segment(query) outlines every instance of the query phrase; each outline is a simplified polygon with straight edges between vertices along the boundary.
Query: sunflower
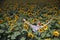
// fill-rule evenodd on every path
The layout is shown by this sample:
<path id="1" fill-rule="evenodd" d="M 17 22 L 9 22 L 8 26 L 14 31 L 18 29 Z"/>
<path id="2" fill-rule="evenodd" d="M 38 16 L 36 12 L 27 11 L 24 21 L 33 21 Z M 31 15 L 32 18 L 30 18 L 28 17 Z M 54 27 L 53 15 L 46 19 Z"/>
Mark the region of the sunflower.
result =
<path id="1" fill-rule="evenodd" d="M 32 16 L 33 14 L 32 13 L 28 13 L 28 16 Z"/>
<path id="2" fill-rule="evenodd" d="M 43 39 L 46 40 L 51 40 L 51 38 L 45 38 L 47 39 Z"/>
<path id="3" fill-rule="evenodd" d="M 57 23 L 60 24 L 60 21 Z"/>
<path id="4" fill-rule="evenodd" d="M 15 11 L 18 6 L 18 3 L 15 3 L 15 6 L 14 4 L 13 8 Z"/>
<path id="5" fill-rule="evenodd" d="M 49 20 L 46 20 L 47 23 Z"/>
<path id="6" fill-rule="evenodd" d="M 25 24 L 23 26 L 24 29 L 28 30 L 28 26 L 29 25 Z"/>
<path id="7" fill-rule="evenodd" d="M 0 24 L 3 23 L 3 20 L 0 20 Z"/>
<path id="8" fill-rule="evenodd" d="M 32 5 L 28 7 L 32 8 L 30 9 L 34 9 L 36 5 Z"/>
<path id="9" fill-rule="evenodd" d="M 40 20 L 44 19 L 42 17 L 38 17 L 39 21 Z"/>
<path id="10" fill-rule="evenodd" d="M 8 21 L 10 21 L 12 19 L 9 17 L 4 18 Z"/>
<path id="11" fill-rule="evenodd" d="M 30 33 L 28 33 L 28 37 L 34 38 L 36 36 L 34 34 Z"/>
<path id="12" fill-rule="evenodd" d="M 39 29 L 37 30 L 41 33 L 45 31 L 43 29 Z"/>
<path id="13" fill-rule="evenodd" d="M 36 18 L 35 18 L 31 21 L 34 22 L 32 23 L 37 22 L 38 19 Z"/>
<path id="14" fill-rule="evenodd" d="M 11 29 L 8 31 L 10 31 L 14 30 L 14 26 L 9 28 Z"/>
<path id="15" fill-rule="evenodd" d="M 48 30 L 48 26 L 44 26 L 43 28 L 44 30 Z"/>
<path id="16" fill-rule="evenodd" d="M 15 15 L 15 19 L 14 22 L 15 22 L 19 19 L 18 15 Z"/>
<path id="17" fill-rule="evenodd" d="M 14 28 L 14 23 L 12 23 L 11 22 L 9 31 L 12 31 Z"/>
<path id="18" fill-rule="evenodd" d="M 59 32 L 58 31 L 54 31 L 53 33 L 53 37 L 54 36 L 58 37 L 59 36 Z"/>
<path id="19" fill-rule="evenodd" d="M 22 13 L 24 12 L 23 8 L 20 8 L 18 12 L 19 13 L 23 12 Z"/>
<path id="20" fill-rule="evenodd" d="M 52 20 L 57 20 L 59 18 L 55 18 Z"/>
<path id="21" fill-rule="evenodd" d="M 54 6 L 53 10 L 57 10 L 59 8 L 55 7 Z"/>
<path id="22" fill-rule="evenodd" d="M 15 24 L 11 23 L 10 26 L 13 27 L 14 25 Z"/>
<path id="23" fill-rule="evenodd" d="M 47 17 L 49 15 L 47 13 L 42 15 L 45 16 Z"/>

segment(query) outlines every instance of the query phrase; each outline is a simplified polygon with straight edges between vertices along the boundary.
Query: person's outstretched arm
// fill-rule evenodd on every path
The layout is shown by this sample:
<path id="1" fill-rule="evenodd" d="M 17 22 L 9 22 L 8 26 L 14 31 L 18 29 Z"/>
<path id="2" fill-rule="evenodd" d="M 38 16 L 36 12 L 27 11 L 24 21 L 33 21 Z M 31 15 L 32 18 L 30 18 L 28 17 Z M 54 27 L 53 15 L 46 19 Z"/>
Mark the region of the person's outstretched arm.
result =
<path id="1" fill-rule="evenodd" d="M 26 23 L 30 26 L 33 24 L 29 24 L 31 23 L 25 20 L 27 19 L 24 19 L 22 20 Z"/>
<path id="2" fill-rule="evenodd" d="M 27 19 L 23 19 L 23 21 L 29 25 L 30 23 L 27 21 L 25 20 Z"/>
<path id="3" fill-rule="evenodd" d="M 48 24 L 50 23 L 52 23 L 50 22 L 54 19 L 52 18 L 44 25 L 43 26 L 49 25 Z"/>
<path id="4" fill-rule="evenodd" d="M 27 19 L 23 19 L 24 22 L 28 24 L 32 29 L 33 27 L 34 29 L 35 25 L 33 25 L 29 22 L 25 20 Z"/>

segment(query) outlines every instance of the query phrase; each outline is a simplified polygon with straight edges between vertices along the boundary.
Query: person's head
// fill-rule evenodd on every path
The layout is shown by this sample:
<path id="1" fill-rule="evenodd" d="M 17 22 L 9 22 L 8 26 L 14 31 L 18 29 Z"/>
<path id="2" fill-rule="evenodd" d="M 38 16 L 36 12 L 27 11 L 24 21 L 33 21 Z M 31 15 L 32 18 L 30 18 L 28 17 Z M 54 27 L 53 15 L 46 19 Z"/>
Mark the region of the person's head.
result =
<path id="1" fill-rule="evenodd" d="M 37 23 L 37 26 L 41 26 L 41 22 L 39 20 Z"/>

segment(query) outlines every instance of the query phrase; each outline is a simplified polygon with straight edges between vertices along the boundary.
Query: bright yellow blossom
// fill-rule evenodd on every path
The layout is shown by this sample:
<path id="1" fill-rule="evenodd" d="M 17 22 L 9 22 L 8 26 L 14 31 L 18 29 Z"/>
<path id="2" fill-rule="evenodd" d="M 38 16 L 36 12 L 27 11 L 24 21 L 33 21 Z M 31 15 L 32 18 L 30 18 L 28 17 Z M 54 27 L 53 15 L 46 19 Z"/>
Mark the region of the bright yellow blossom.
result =
<path id="1" fill-rule="evenodd" d="M 24 11 L 25 10 L 21 9 L 18 11 L 19 13 L 24 12 Z"/>
<path id="2" fill-rule="evenodd" d="M 14 23 L 19 19 L 18 15 L 15 15 L 15 18 Z"/>
<path id="3" fill-rule="evenodd" d="M 52 20 L 57 20 L 59 18 L 55 18 Z"/>
<path id="4" fill-rule="evenodd" d="M 12 22 L 10 26 L 13 27 L 14 25 Z"/>
<path id="5" fill-rule="evenodd" d="M 53 35 L 58 37 L 59 36 L 59 32 L 58 31 L 54 31 L 53 34 Z"/>
<path id="6" fill-rule="evenodd" d="M 10 21 L 12 19 L 9 17 L 4 18 L 8 21 Z"/>
<path id="7" fill-rule="evenodd" d="M 4 14 L 3 16 L 6 21 L 7 14 Z"/>
<path id="8" fill-rule="evenodd" d="M 48 30 L 48 26 L 44 26 L 43 28 L 44 30 Z"/>
<path id="9" fill-rule="evenodd" d="M 18 20 L 19 19 L 18 15 L 15 15 L 15 19 Z"/>
<path id="10" fill-rule="evenodd" d="M 55 10 L 59 8 L 55 7 L 52 9 Z"/>
<path id="11" fill-rule="evenodd" d="M 28 16 L 32 16 L 33 14 L 32 13 L 28 13 Z"/>
<path id="12" fill-rule="evenodd" d="M 60 24 L 60 21 L 57 23 Z"/>
<path id="13" fill-rule="evenodd" d="M 8 21 L 8 25 L 11 25 L 12 22 L 10 21 Z"/>
<path id="14" fill-rule="evenodd" d="M 33 5 L 29 6 L 31 9 L 35 9 L 33 8 L 37 5 Z"/>
<path id="15" fill-rule="evenodd" d="M 37 30 L 41 33 L 45 31 L 42 29 Z"/>
<path id="16" fill-rule="evenodd" d="M 47 12 L 46 14 L 42 14 L 45 16 L 48 16 Z"/>
<path id="17" fill-rule="evenodd" d="M 34 34 L 30 33 L 28 33 L 28 37 L 34 38 L 36 36 Z"/>
<path id="18" fill-rule="evenodd" d="M 46 20 L 47 23 L 49 20 Z"/>
<path id="19" fill-rule="evenodd" d="M 14 25 L 12 28 L 11 26 L 9 31 L 12 31 L 14 29 Z"/>
<path id="20" fill-rule="evenodd" d="M 47 38 L 44 40 L 51 40 L 51 38 Z"/>
<path id="21" fill-rule="evenodd" d="M 0 24 L 3 23 L 3 20 L 0 20 Z"/>
<path id="22" fill-rule="evenodd" d="M 38 21 L 37 20 L 37 18 L 35 18 L 31 21 L 34 22 Z"/>
<path id="23" fill-rule="evenodd" d="M 11 32 L 14 28 L 14 23 L 10 23 L 10 30 Z"/>
<path id="24" fill-rule="evenodd" d="M 24 29 L 28 30 L 28 26 L 29 25 L 25 24 L 23 25 Z"/>

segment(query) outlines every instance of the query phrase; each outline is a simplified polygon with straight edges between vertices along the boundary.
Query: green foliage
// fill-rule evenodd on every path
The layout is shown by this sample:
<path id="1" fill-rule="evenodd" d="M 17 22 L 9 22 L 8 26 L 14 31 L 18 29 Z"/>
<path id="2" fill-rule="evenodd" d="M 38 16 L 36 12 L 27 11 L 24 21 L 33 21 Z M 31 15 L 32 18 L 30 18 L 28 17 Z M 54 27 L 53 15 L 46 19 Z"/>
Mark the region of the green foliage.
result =
<path id="1" fill-rule="evenodd" d="M 38 1 L 35 1 L 31 0 L 33 1 L 27 1 L 27 2 L 24 0 L 23 1 L 23 3 L 20 3 L 20 0 L 18 2 L 17 0 L 11 1 L 12 0 L 8 1 L 8 0 L 4 3 L 4 7 L 3 5 L 2 9 L 0 9 L 0 40 L 45 40 L 47 38 L 51 38 L 53 40 L 60 40 L 60 24 L 57 22 L 60 22 L 60 10 L 57 6 L 57 4 L 54 0 L 54 2 L 50 1 L 52 2 L 48 2 L 48 5 L 47 2 L 45 0 L 41 0 L 41 3 L 40 0 L 39 1 L 39 3 L 35 3 Z M 53 19 L 51 23 L 46 26 L 48 26 L 48 30 L 47 30 L 43 32 L 42 33 L 37 31 L 38 32 L 33 32 L 31 28 L 28 26 L 28 29 L 26 29 L 23 27 L 24 23 L 22 19 L 24 18 L 28 20 L 26 21 L 28 21 L 32 24 L 36 24 L 37 23 L 35 19 L 35 21 L 33 21 L 34 18 L 38 19 L 36 20 L 39 21 L 44 24 L 46 24 L 50 19 L 51 18 L 53 17 Z M 55 30 L 59 31 L 59 36 L 57 37 L 53 36 L 53 31 L 57 31 Z M 33 33 L 35 37 L 34 38 L 28 37 L 28 33 Z M 15 15 L 19 16 L 18 17 L 17 16 L 15 20 Z M 5 17 L 10 17 L 8 19 Z M 14 22 L 16 19 L 17 21 L 14 23 Z M 9 25 L 9 22 L 12 23 Z M 2 19 L 3 21 L 4 22 L 1 21 Z M 9 21 L 12 21 L 13 22 L 11 22 Z M 13 26 L 10 25 L 12 24 Z M 9 19 L 11 18 L 11 20 Z M 26 2 L 26 3 L 25 4 L 25 2 Z M 42 3 L 43 2 L 45 3 Z M 53 3 L 54 3 L 54 4 L 53 5 Z M 41 5 L 41 6 L 40 7 L 40 5 Z M 47 6 L 44 6 L 45 5 Z M 32 13 L 32 14 L 31 15 L 31 13 Z M 13 30 L 10 30 L 11 29 Z"/>

